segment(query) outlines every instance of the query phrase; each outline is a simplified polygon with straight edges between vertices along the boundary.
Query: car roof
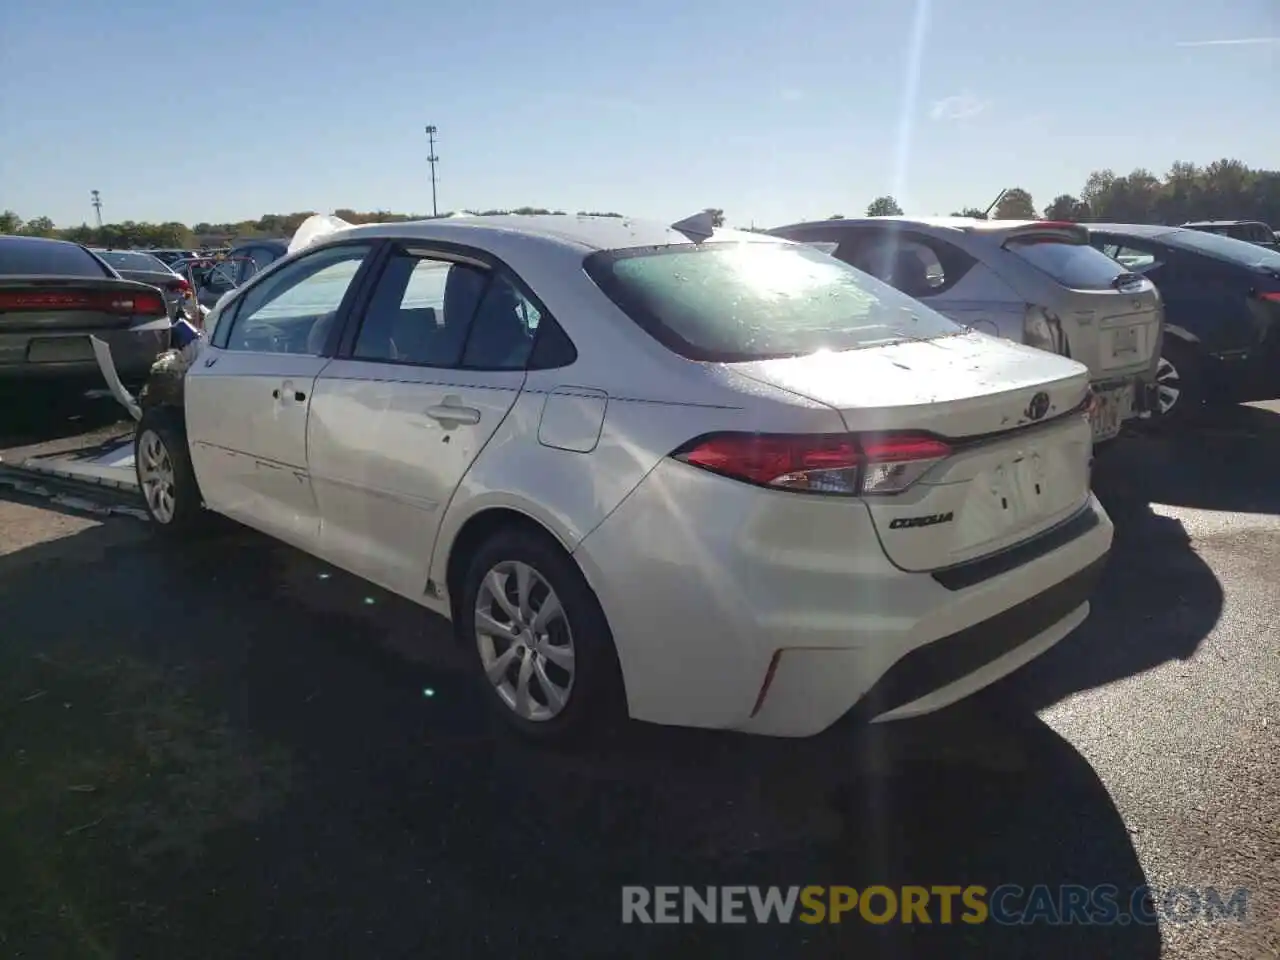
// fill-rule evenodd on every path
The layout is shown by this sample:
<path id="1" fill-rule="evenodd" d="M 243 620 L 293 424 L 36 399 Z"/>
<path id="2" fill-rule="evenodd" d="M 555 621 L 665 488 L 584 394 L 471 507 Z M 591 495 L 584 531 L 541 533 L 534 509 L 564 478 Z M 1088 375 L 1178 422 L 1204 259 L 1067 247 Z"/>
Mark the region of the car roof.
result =
<path id="1" fill-rule="evenodd" d="M 448 241 L 485 247 L 494 243 L 503 244 L 515 239 L 531 240 L 582 251 L 592 251 L 688 244 L 691 238 L 669 226 L 656 221 L 628 218 L 563 215 L 497 215 L 453 217 L 356 226 L 324 238 L 376 237 Z M 739 240 L 750 242 L 777 242 L 777 238 L 751 232 L 721 228 L 714 231 L 714 241 Z"/>
<path id="2" fill-rule="evenodd" d="M 1018 220 L 987 220 L 976 218 L 948 216 L 918 216 L 897 215 L 857 218 L 845 218 L 800 222 L 772 228 L 771 233 L 804 227 L 827 226 L 838 228 L 842 226 L 868 227 L 894 224 L 975 232 L 987 231 L 996 233 L 1024 226 L 1047 222 L 1042 219 Z"/>
<path id="3" fill-rule="evenodd" d="M 1184 223 L 1180 226 L 1191 228 L 1195 227 L 1218 226 L 1233 226 L 1246 225 L 1269 226 L 1265 222 L 1256 220 L 1206 220 L 1202 221 L 1192 221 Z"/>

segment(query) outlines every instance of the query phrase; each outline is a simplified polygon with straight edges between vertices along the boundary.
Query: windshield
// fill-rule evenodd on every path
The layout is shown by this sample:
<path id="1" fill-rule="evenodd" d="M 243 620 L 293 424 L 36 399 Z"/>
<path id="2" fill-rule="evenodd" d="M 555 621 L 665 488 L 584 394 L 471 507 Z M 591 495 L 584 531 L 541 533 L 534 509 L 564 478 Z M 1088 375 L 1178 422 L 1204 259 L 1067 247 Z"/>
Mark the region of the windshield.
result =
<path id="1" fill-rule="evenodd" d="M 124 251 L 96 251 L 98 255 L 116 270 L 159 272 L 170 272 L 168 267 L 154 256 L 145 253 Z"/>
<path id="2" fill-rule="evenodd" d="M 802 355 L 825 349 L 838 351 L 914 339 L 926 339 L 960 333 L 963 328 L 891 287 L 809 245 L 753 242 L 680 246 L 602 252 L 587 258 L 584 268 L 594 281 L 623 311 L 666 346 L 689 359 L 730 362 Z"/>
<path id="3" fill-rule="evenodd" d="M 1213 233 L 1190 230 L 1179 230 L 1160 236 L 1160 240 L 1173 246 L 1205 254 L 1235 263 L 1250 266 L 1261 266 L 1280 271 L 1280 252 L 1252 243 Z"/>

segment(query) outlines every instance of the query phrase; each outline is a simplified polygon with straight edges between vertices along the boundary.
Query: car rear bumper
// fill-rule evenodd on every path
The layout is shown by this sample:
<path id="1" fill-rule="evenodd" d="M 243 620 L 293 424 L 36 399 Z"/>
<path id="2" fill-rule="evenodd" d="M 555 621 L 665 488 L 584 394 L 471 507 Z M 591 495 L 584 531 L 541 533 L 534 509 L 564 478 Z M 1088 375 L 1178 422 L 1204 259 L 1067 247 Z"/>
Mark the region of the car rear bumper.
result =
<path id="1" fill-rule="evenodd" d="M 1110 520 L 1092 494 L 1070 521 L 1005 552 L 943 573 L 907 573 L 890 564 L 863 503 L 765 490 L 735 483 L 675 462 L 664 462 L 575 551 L 609 618 L 622 667 L 631 716 L 646 721 L 796 737 L 818 734 L 852 710 L 887 719 L 938 709 L 1006 675 L 1056 642 L 1082 622 L 1113 535 Z"/>
<path id="2" fill-rule="evenodd" d="M 93 331 L 0 332 L 0 381 L 57 379 L 86 377 L 101 378 L 101 373 L 89 342 L 89 335 L 95 336 L 107 343 L 121 376 L 128 378 L 146 374 L 159 355 L 169 347 L 171 323 L 167 318 L 121 330 Z M 42 352 L 33 351 L 34 341 L 41 341 Z M 42 358 L 33 360 L 33 353 Z M 55 346 L 48 342 L 59 341 Z"/>

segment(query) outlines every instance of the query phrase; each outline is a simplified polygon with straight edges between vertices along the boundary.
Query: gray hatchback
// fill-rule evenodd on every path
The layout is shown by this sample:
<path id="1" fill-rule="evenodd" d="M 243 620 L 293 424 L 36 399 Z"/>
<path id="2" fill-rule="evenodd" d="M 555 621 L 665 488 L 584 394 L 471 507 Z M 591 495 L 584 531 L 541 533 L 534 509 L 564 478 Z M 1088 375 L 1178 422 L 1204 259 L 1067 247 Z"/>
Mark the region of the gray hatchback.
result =
<path id="1" fill-rule="evenodd" d="M 1091 247 L 1087 228 L 1075 223 L 1036 221 L 986 221 L 973 219 L 884 217 L 793 224 L 770 231 L 775 236 L 822 246 L 842 260 L 898 288 L 960 324 L 1079 360 L 1089 368 L 1097 399 L 1092 412 L 1095 443 L 1115 437 L 1126 420 L 1150 414 L 1155 406 L 1154 385 L 1163 331 L 1163 307 L 1154 284 Z"/>

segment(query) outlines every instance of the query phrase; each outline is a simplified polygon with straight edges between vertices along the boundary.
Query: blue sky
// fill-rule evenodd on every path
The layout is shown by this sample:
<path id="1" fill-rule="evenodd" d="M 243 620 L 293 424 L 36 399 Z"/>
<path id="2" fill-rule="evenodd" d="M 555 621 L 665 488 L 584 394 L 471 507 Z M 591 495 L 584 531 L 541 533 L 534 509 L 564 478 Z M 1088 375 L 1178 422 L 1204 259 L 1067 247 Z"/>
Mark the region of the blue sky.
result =
<path id="1" fill-rule="evenodd" d="M 1091 169 L 1147 167 L 1161 174 L 1172 161 L 1235 157 L 1255 166 L 1280 167 L 1280 3 L 1275 0 L 1179 0 L 1133 5 L 1097 0 L 651 0 L 615 4 L 605 0 L 290 0 L 242 5 L 131 1 L 15 0 L 0 9 L 0 206 L 67 225 L 93 220 L 88 191 L 101 190 L 106 220 L 232 221 L 274 212 L 343 207 L 430 212 L 425 123 L 440 127 L 440 209 L 532 205 L 675 218 L 706 206 L 723 207 L 731 225 L 767 225 L 833 213 L 860 214 L 873 196 L 894 192 L 909 212 L 928 214 L 988 203 L 1003 186 L 1022 185 L 1041 207 L 1060 192 L 1077 192 Z"/>

